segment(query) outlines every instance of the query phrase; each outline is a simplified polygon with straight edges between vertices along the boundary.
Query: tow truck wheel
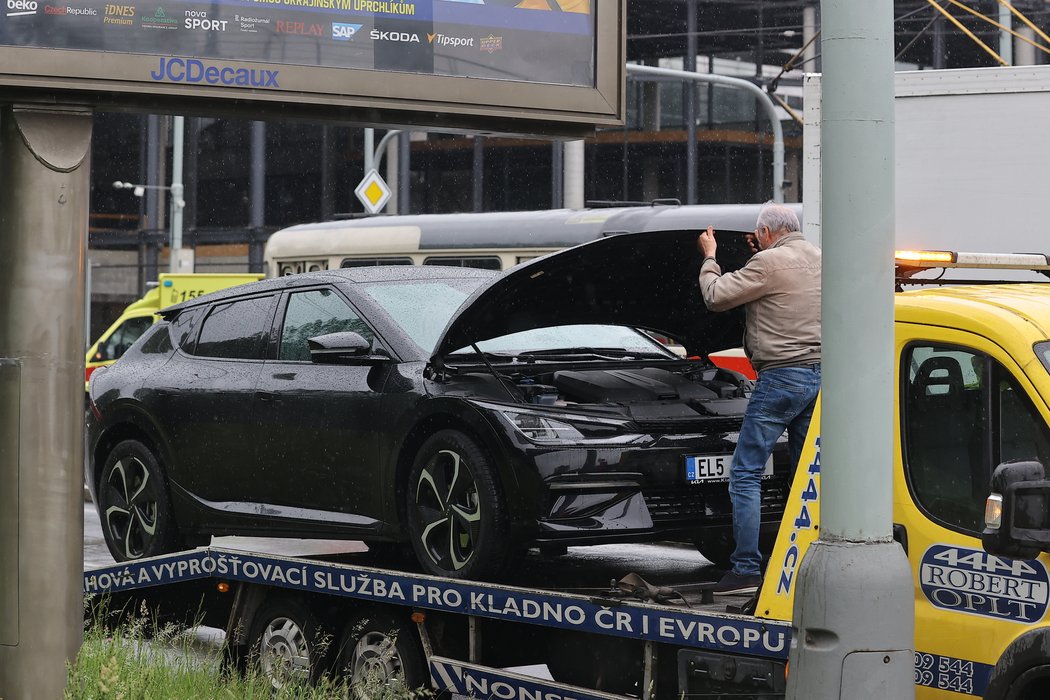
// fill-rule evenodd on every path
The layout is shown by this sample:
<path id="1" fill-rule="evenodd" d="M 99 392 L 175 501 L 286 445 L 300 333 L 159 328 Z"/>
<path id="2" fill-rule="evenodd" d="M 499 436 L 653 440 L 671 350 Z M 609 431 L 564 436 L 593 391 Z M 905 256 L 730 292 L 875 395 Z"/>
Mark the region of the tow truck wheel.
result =
<path id="1" fill-rule="evenodd" d="M 425 686 L 427 682 L 427 673 L 412 624 L 407 620 L 400 621 L 382 610 L 370 610 L 350 620 L 341 636 L 337 665 L 338 672 L 343 674 L 350 688 L 350 697 L 356 699 L 380 697 L 409 696 L 404 692 Z"/>
<path id="2" fill-rule="evenodd" d="M 292 598 L 278 598 L 264 603 L 255 616 L 253 624 L 251 655 L 259 674 L 268 680 L 275 690 L 290 687 L 315 684 L 326 671 L 332 637 L 319 622 L 316 616 L 306 605 Z"/>
<path id="3" fill-rule="evenodd" d="M 459 431 L 446 430 L 437 433 L 426 441 L 415 458 L 406 490 L 408 529 L 416 556 L 426 571 L 435 575 L 457 578 L 479 579 L 498 576 L 508 561 L 511 548 L 508 543 L 506 509 L 501 498 L 493 466 L 474 440 Z"/>
<path id="4" fill-rule="evenodd" d="M 183 546 L 174 518 L 159 462 L 147 446 L 135 440 L 127 440 L 117 444 L 106 460 L 97 489 L 99 512 L 105 541 L 113 557 L 119 562 L 132 560 L 179 551 Z"/>

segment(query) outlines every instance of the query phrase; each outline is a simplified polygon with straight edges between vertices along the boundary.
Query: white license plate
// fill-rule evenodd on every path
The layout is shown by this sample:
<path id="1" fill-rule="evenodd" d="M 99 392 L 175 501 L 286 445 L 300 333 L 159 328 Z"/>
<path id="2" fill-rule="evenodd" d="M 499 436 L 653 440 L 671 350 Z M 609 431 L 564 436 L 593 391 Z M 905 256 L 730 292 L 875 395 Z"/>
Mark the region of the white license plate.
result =
<path id="1" fill-rule="evenodd" d="M 686 478 L 689 483 L 697 483 L 728 480 L 732 458 L 732 454 L 722 455 L 686 456 Z M 771 456 L 765 465 L 763 476 L 769 476 L 773 474 L 773 461 Z"/>

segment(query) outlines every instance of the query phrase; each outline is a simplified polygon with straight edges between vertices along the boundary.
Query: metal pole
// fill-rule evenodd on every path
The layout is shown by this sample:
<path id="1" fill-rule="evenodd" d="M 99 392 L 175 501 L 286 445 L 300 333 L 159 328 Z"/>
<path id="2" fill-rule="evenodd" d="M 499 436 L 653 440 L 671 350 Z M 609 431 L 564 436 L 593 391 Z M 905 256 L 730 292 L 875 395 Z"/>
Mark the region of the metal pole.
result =
<path id="1" fill-rule="evenodd" d="M 0 271 L 0 655 L 0 697 L 33 700 L 63 697 L 66 681 L 66 662 L 74 660 L 83 638 L 83 420 L 84 294 L 89 189 L 89 163 L 92 116 L 84 108 L 5 106 L 0 117 Z"/>
<path id="2" fill-rule="evenodd" d="M 366 175 L 374 168 L 374 160 L 375 146 L 374 142 L 375 132 L 374 128 L 366 128 L 364 131 L 364 174 Z"/>
<path id="3" fill-rule="evenodd" d="M 998 22 L 1005 28 L 1000 31 L 999 48 L 999 56 L 1009 65 L 1014 65 L 1013 50 L 1013 38 L 1008 30 L 1012 30 L 1013 26 L 1013 16 L 1008 7 L 1000 4 Z"/>
<path id="4" fill-rule="evenodd" d="M 173 139 L 172 178 L 170 198 L 171 222 L 170 272 L 180 272 L 183 229 L 184 190 L 183 177 L 184 139 L 184 117 L 176 115 L 173 119 Z"/>
<path id="5" fill-rule="evenodd" d="M 409 132 L 404 131 L 398 135 L 398 157 L 399 161 L 398 174 L 398 192 L 399 212 L 403 214 L 411 214 L 410 197 L 411 140 Z"/>
<path id="6" fill-rule="evenodd" d="M 894 226 L 894 58 L 893 3 L 823 0 L 822 53 L 823 57 L 821 147 L 823 278 L 822 318 L 824 383 L 820 432 L 820 539 L 810 547 L 800 567 L 795 596 L 787 697 L 799 700 L 852 700 L 856 698 L 914 698 L 914 599 L 911 570 L 902 547 L 892 539 L 893 415 L 894 379 L 893 272 Z"/>
<path id="7" fill-rule="evenodd" d="M 784 170 L 784 140 L 782 126 L 774 103 L 760 87 L 747 80 L 718 75 L 701 73 L 691 73 L 684 71 L 640 65 L 628 64 L 627 69 L 628 74 L 647 75 L 687 81 L 712 83 L 729 86 L 750 91 L 758 97 L 758 104 L 762 107 L 770 121 L 773 137 L 773 201 L 783 202 Z"/>
<path id="8" fill-rule="evenodd" d="M 263 247 L 265 243 L 263 232 L 265 221 L 265 189 L 266 167 L 265 153 L 266 135 L 266 123 L 261 121 L 253 121 L 251 125 L 250 168 L 250 200 L 249 223 L 251 234 L 249 242 L 249 272 L 263 272 Z"/>
<path id="9" fill-rule="evenodd" d="M 476 135 L 473 140 L 473 212 L 481 212 L 484 208 L 484 136 Z"/>
<path id="10" fill-rule="evenodd" d="M 686 142 L 686 204 L 697 204 L 697 164 L 698 158 L 696 112 L 696 85 L 690 81 L 684 81 L 682 85 Z M 688 0 L 686 7 L 687 34 L 686 39 L 686 54 L 684 58 L 684 71 L 695 75 L 697 66 L 696 60 L 697 50 L 697 0 Z"/>

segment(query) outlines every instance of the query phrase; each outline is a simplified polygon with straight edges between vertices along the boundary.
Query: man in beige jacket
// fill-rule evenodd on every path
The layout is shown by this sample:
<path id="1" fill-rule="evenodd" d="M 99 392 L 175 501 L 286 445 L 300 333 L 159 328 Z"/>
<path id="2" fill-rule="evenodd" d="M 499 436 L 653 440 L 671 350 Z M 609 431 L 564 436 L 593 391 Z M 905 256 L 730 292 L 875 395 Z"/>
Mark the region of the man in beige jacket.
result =
<path id="1" fill-rule="evenodd" d="M 770 203 L 761 209 L 751 246 L 758 251 L 742 269 L 724 275 L 716 259 L 717 246 L 711 226 L 698 237 L 698 247 L 704 256 L 698 282 L 708 309 L 718 312 L 744 305 L 747 314 L 743 347 L 759 377 L 744 416 L 731 466 L 729 487 L 733 508 L 733 526 L 736 548 L 731 558 L 732 568 L 714 588 L 714 594 L 738 594 L 755 592 L 761 583 L 762 556 L 759 547 L 761 477 L 776 442 L 787 430 L 791 459 L 797 463 L 808 429 L 821 379 L 821 251 L 803 238 L 797 217 L 789 207 Z"/>

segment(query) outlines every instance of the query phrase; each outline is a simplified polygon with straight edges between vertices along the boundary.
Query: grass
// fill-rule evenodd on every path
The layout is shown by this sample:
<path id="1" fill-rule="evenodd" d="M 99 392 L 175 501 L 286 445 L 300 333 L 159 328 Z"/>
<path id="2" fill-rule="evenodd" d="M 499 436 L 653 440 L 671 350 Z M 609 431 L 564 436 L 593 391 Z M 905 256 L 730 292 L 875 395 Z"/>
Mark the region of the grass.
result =
<path id="1" fill-rule="evenodd" d="M 194 628 L 176 627 L 172 625 L 153 626 L 147 617 L 134 618 L 114 628 L 100 623 L 97 614 L 85 624 L 84 643 L 75 661 L 69 665 L 65 700 L 275 700 L 327 700 L 331 698 L 363 700 L 387 700 L 418 698 L 432 695 L 427 691 L 396 691 L 377 683 L 365 683 L 365 687 L 352 688 L 342 681 L 324 678 L 317 685 L 289 684 L 276 691 L 270 681 L 253 670 L 244 675 L 228 671 L 223 667 L 221 649 L 214 647 L 202 648 Z"/>

